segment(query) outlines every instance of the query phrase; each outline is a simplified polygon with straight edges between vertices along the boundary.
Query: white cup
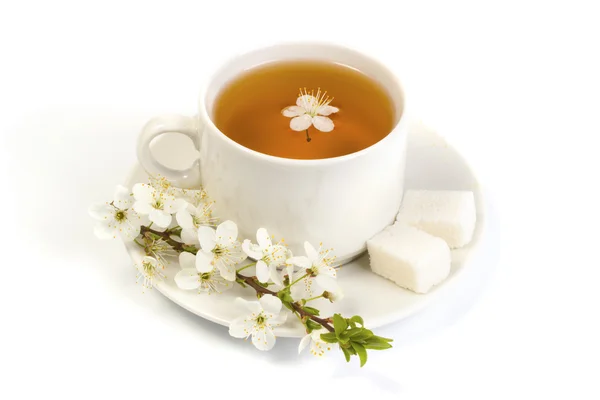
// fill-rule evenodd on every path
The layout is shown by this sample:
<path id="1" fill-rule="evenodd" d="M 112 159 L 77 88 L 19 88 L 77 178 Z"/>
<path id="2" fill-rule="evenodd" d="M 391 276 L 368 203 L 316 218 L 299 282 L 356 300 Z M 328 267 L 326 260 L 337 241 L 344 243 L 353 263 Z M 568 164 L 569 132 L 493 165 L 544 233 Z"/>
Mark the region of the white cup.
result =
<path id="1" fill-rule="evenodd" d="M 308 43 L 294 43 L 262 48 L 240 56 L 223 65 L 208 81 L 200 95 L 197 117 L 163 116 L 150 120 L 140 134 L 138 145 L 138 158 L 144 169 L 151 175 L 163 175 L 178 187 L 190 188 L 204 186 L 211 198 L 216 201 L 215 210 L 221 220 L 229 219 L 237 223 L 241 237 L 254 239 L 256 230 L 262 226 L 278 239 L 283 238 L 294 254 L 303 254 L 303 242 L 308 241 L 317 246 L 321 241 L 327 248 L 333 248 L 339 262 L 344 263 L 361 254 L 366 248 L 366 241 L 394 221 L 402 200 L 404 176 L 406 139 L 407 131 L 405 97 L 398 79 L 382 64 L 356 51 L 335 45 Z M 302 59 L 319 60 L 343 64 L 358 69 L 384 86 L 395 106 L 395 127 L 386 137 L 369 147 L 354 153 L 333 158 L 304 160 L 282 158 L 264 154 L 242 146 L 222 133 L 212 121 L 215 100 L 223 87 L 242 72 L 265 62 Z M 151 155 L 150 144 L 155 137 L 169 132 L 178 132 L 190 137 L 200 153 L 199 159 L 188 169 L 180 171 L 164 167 Z"/>

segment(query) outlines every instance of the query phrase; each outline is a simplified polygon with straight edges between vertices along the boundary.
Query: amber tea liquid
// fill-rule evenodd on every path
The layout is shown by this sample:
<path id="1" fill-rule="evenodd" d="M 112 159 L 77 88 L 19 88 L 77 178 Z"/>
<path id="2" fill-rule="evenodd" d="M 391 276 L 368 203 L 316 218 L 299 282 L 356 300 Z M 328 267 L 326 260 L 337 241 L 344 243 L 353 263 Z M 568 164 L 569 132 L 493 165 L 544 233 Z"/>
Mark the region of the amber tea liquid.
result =
<path id="1" fill-rule="evenodd" d="M 223 89 L 216 100 L 213 115 L 213 120 L 218 129 L 233 140 L 246 147 L 265 154 L 292 159 L 322 159 L 340 156 L 356 152 L 375 144 L 392 131 L 395 122 L 394 105 L 383 87 L 363 73 L 347 66 L 325 62 L 287 61 L 269 63 L 249 70 L 238 76 Z M 326 116 L 334 122 L 334 129 L 330 132 L 321 132 L 313 126 L 308 128 L 311 141 L 307 141 L 305 131 L 295 131 L 290 128 L 290 118 L 281 115 L 282 109 L 296 104 L 300 89 L 309 91 L 327 91 L 327 95 L 334 98 L 330 105 L 339 108 L 338 112 Z"/>

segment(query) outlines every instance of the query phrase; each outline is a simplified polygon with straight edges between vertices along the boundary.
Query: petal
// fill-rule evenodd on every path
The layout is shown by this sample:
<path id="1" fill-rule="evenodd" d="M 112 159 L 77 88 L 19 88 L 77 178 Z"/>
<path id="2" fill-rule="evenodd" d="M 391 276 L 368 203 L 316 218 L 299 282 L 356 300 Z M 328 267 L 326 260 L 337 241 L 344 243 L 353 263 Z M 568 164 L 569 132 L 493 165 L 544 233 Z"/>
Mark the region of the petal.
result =
<path id="1" fill-rule="evenodd" d="M 196 255 L 195 265 L 198 272 L 204 273 L 210 272 L 214 269 L 213 260 L 215 255 L 211 252 L 198 251 Z"/>
<path id="2" fill-rule="evenodd" d="M 281 311 L 282 304 L 281 300 L 277 297 L 269 294 L 266 294 L 259 299 L 259 302 L 263 310 L 268 313 L 272 314 L 276 317 Z"/>
<path id="3" fill-rule="evenodd" d="M 214 229 L 210 227 L 204 226 L 200 226 L 198 230 L 198 237 L 202 250 L 206 252 L 212 251 L 215 247 L 216 243 L 216 233 Z"/>
<path id="4" fill-rule="evenodd" d="M 336 292 L 330 293 L 329 299 L 334 302 L 341 301 L 344 297 L 344 293 L 340 287 L 338 287 L 338 289 Z"/>
<path id="5" fill-rule="evenodd" d="M 298 97 L 296 103 L 296 105 L 305 109 L 308 109 L 312 107 L 312 105 L 318 103 L 318 102 L 317 98 L 311 95 L 306 94 Z"/>
<path id="6" fill-rule="evenodd" d="M 196 260 L 196 256 L 193 254 L 189 252 L 181 252 L 179 256 L 179 264 L 182 269 L 189 269 L 194 268 L 195 270 Z"/>
<path id="7" fill-rule="evenodd" d="M 117 230 L 115 226 L 104 222 L 98 222 L 94 227 L 94 233 L 96 237 L 103 240 L 116 238 L 117 232 Z"/>
<path id="8" fill-rule="evenodd" d="M 172 220 L 172 216 L 164 211 L 155 209 L 153 209 L 148 215 L 150 221 L 154 222 L 154 223 L 160 227 L 161 227 L 165 228 L 169 226 Z"/>
<path id="9" fill-rule="evenodd" d="M 282 111 L 282 115 L 286 117 L 294 117 L 303 115 L 306 113 L 305 109 L 299 106 L 291 106 L 284 108 Z"/>
<path id="10" fill-rule="evenodd" d="M 270 278 L 276 285 L 283 286 L 283 282 L 280 275 L 279 271 L 278 271 L 276 266 L 270 264 L 269 268 Z"/>
<path id="11" fill-rule="evenodd" d="M 246 253 L 242 251 L 242 244 L 236 241 L 226 246 L 226 248 L 229 254 L 226 260 L 231 264 L 238 264 L 244 261 L 248 258 Z"/>
<path id="12" fill-rule="evenodd" d="M 290 121 L 290 128 L 295 131 L 303 131 L 307 129 L 311 126 L 313 122 L 313 118 L 309 115 L 308 114 L 304 114 L 304 115 L 292 118 Z M 324 118 L 326 117 L 321 117 Z"/>
<path id="13" fill-rule="evenodd" d="M 233 284 L 225 280 L 217 273 L 213 272 L 210 277 L 210 281 L 212 285 L 201 285 L 199 289 L 200 291 L 205 292 L 211 293 L 212 292 L 221 293 L 233 287 Z"/>
<path id="14" fill-rule="evenodd" d="M 252 330 L 254 321 L 245 317 L 238 317 L 231 322 L 229 328 L 229 333 L 232 337 L 241 338 L 247 338 L 250 334 Z"/>
<path id="15" fill-rule="evenodd" d="M 151 264 L 154 268 L 159 268 L 160 266 L 160 265 L 157 259 L 153 257 L 149 256 L 145 256 L 142 260 L 142 263 L 147 263 Z"/>
<path id="16" fill-rule="evenodd" d="M 154 188 L 147 184 L 137 183 L 139 184 L 134 185 L 132 190 L 135 200 L 147 203 L 152 203 L 154 199 L 155 192 L 156 192 Z"/>
<path id="17" fill-rule="evenodd" d="M 168 196 L 165 199 L 165 211 L 171 214 L 175 213 L 181 210 L 186 208 L 188 203 L 182 199 L 178 199 L 174 197 Z"/>
<path id="18" fill-rule="evenodd" d="M 197 232 L 193 229 L 182 229 L 181 234 L 180 236 L 182 241 L 186 244 L 199 246 L 199 244 Z"/>
<path id="19" fill-rule="evenodd" d="M 321 275 L 329 276 L 333 278 L 337 277 L 336 276 L 336 269 L 330 266 L 323 266 L 319 268 L 319 270 L 318 274 Z"/>
<path id="20" fill-rule="evenodd" d="M 218 225 L 216 231 L 216 240 L 218 244 L 227 245 L 232 243 L 237 240 L 238 232 L 238 227 L 233 221 L 227 220 Z"/>
<path id="21" fill-rule="evenodd" d="M 251 258 L 255 260 L 262 259 L 263 255 L 258 246 L 251 243 L 250 239 L 246 239 L 242 244 L 242 250 Z"/>
<path id="22" fill-rule="evenodd" d="M 306 269 L 311 268 L 312 264 L 307 257 L 303 256 L 296 256 L 287 260 L 286 262 L 297 266 L 301 268 Z"/>
<path id="23" fill-rule="evenodd" d="M 279 266 L 286 264 L 286 260 L 290 258 L 291 254 L 285 246 L 279 245 L 271 246 L 270 251 L 271 256 L 270 265 Z"/>
<path id="24" fill-rule="evenodd" d="M 261 249 L 263 250 L 272 245 L 272 242 L 266 229 L 260 227 L 257 231 L 257 242 Z"/>
<path id="25" fill-rule="evenodd" d="M 235 281 L 236 277 L 236 271 L 235 266 L 227 263 L 221 260 L 221 261 L 217 263 L 217 265 L 220 275 L 225 279 L 232 282 Z"/>
<path id="26" fill-rule="evenodd" d="M 310 342 L 312 338 L 313 337 L 309 334 L 307 335 L 305 335 L 301 340 L 298 348 L 298 352 L 299 354 L 307 347 Z"/>
<path id="27" fill-rule="evenodd" d="M 256 275 L 258 279 L 261 283 L 265 283 L 269 281 L 270 273 L 269 269 L 264 261 L 260 260 L 259 260 L 256 265 Z"/>
<path id="28" fill-rule="evenodd" d="M 154 209 L 150 204 L 150 203 L 142 201 L 136 201 L 133 205 L 133 210 L 134 210 L 138 213 L 143 215 L 147 215 L 151 213 Z"/>
<path id="29" fill-rule="evenodd" d="M 129 189 L 121 185 L 118 185 L 115 190 L 113 199 L 115 206 L 121 209 L 127 209 L 131 207 L 134 201 L 133 196 Z"/>
<path id="30" fill-rule="evenodd" d="M 186 189 L 182 189 L 179 195 L 182 198 L 194 206 L 198 206 L 200 202 L 204 197 L 205 193 L 203 189 L 195 190 Z"/>
<path id="31" fill-rule="evenodd" d="M 117 226 L 117 229 L 122 239 L 126 241 L 131 241 L 135 239 L 140 233 L 140 225 L 139 221 L 135 221 L 130 216 L 128 219 Z"/>
<path id="32" fill-rule="evenodd" d="M 313 263 L 318 260 L 319 256 L 317 250 L 307 241 L 304 242 L 304 247 L 308 260 L 312 263 Z"/>
<path id="33" fill-rule="evenodd" d="M 274 327 L 282 325 L 286 321 L 287 317 L 287 313 L 280 313 L 279 315 L 272 318 L 270 318 L 268 322 L 271 327 Z"/>
<path id="34" fill-rule="evenodd" d="M 336 293 L 339 289 L 339 287 L 335 279 L 329 276 L 320 274 L 315 278 L 316 283 L 324 290 L 328 291 L 329 292 Z"/>
<path id="35" fill-rule="evenodd" d="M 329 118 L 324 116 L 316 116 L 312 119 L 312 123 L 317 130 L 324 132 L 329 132 L 333 130 L 334 129 L 334 125 L 333 121 Z"/>
<path id="36" fill-rule="evenodd" d="M 195 268 L 187 268 L 180 271 L 175 275 L 174 280 L 176 284 L 180 289 L 187 290 L 192 290 L 196 289 L 200 287 L 200 283 L 198 273 Z"/>
<path id="37" fill-rule="evenodd" d="M 94 204 L 89 207 L 88 212 L 91 217 L 97 220 L 102 221 L 107 220 L 113 216 L 115 212 L 114 207 L 104 203 L 97 203 L 99 204 Z"/>
<path id="38" fill-rule="evenodd" d="M 262 311 L 261 304 L 257 301 L 248 301 L 240 297 L 236 297 L 235 301 L 238 306 L 244 307 L 244 309 L 249 311 L 256 316 L 257 315 Z"/>
<path id="39" fill-rule="evenodd" d="M 178 211 L 176 215 L 176 218 L 177 222 L 181 228 L 186 229 L 195 229 L 192 216 L 190 213 L 187 209 L 183 209 L 179 211 Z"/>
<path id="40" fill-rule="evenodd" d="M 274 344 L 275 346 L 276 339 L 271 329 L 265 328 L 254 332 L 252 335 L 252 342 L 256 348 L 263 351 L 267 351 L 273 348 Z"/>
<path id="41" fill-rule="evenodd" d="M 326 329 L 324 328 L 319 328 L 319 329 L 312 331 L 311 336 L 314 342 L 315 341 L 322 341 L 321 336 L 321 334 L 325 334 L 330 332 Z"/>
<path id="42" fill-rule="evenodd" d="M 321 340 L 317 341 L 313 340 L 311 343 L 311 353 L 316 356 L 322 356 L 326 353 L 324 352 L 331 349 L 331 345 L 326 343 Z"/>
<path id="43" fill-rule="evenodd" d="M 325 105 L 318 108 L 317 108 L 316 112 L 320 115 L 327 116 L 333 113 L 337 113 L 339 110 L 339 108 L 327 105 Z"/>
<path id="44" fill-rule="evenodd" d="M 298 301 L 304 298 L 310 298 L 316 295 L 314 291 L 313 291 L 315 287 L 314 283 L 314 279 L 304 279 L 299 282 L 295 284 L 291 287 L 291 295 L 294 300 Z M 321 295 L 321 292 L 317 293 Z"/>

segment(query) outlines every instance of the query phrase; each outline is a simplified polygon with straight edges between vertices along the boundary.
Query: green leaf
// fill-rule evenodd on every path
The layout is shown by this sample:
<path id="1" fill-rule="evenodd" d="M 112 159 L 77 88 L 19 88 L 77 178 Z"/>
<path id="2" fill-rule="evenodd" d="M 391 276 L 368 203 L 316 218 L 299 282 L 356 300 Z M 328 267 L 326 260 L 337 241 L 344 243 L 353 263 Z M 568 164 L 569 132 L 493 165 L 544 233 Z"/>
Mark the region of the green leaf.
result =
<path id="1" fill-rule="evenodd" d="M 338 339 L 334 332 L 331 332 L 327 333 L 321 334 L 321 340 L 328 343 L 337 343 L 338 341 Z"/>
<path id="2" fill-rule="evenodd" d="M 277 297 L 283 302 L 293 303 L 294 301 L 289 291 L 290 290 L 282 290 L 277 293 Z"/>
<path id="3" fill-rule="evenodd" d="M 364 347 L 368 349 L 377 350 L 383 350 L 388 349 L 392 347 L 392 346 L 388 341 L 391 339 L 382 338 L 377 336 L 373 336 L 373 337 L 367 339 L 364 344 Z"/>
<path id="4" fill-rule="evenodd" d="M 365 348 L 365 347 L 358 343 L 352 342 L 351 343 L 352 347 L 356 352 L 360 360 L 360 367 L 364 366 L 367 361 L 367 352 Z"/>
<path id="5" fill-rule="evenodd" d="M 371 340 L 379 342 L 384 343 L 392 342 L 394 340 L 392 339 L 386 338 L 378 336 L 373 336 L 373 338 L 371 338 Z"/>
<path id="6" fill-rule="evenodd" d="M 364 329 L 362 328 L 352 328 L 347 331 L 348 336 L 352 338 L 358 334 Z"/>
<path id="7" fill-rule="evenodd" d="M 319 316 L 319 310 L 312 307 L 306 306 L 304 306 L 303 309 L 308 313 L 312 315 Z"/>
<path id="8" fill-rule="evenodd" d="M 350 320 L 351 322 L 358 323 L 362 326 L 364 326 L 364 323 L 362 317 L 358 316 L 354 316 L 350 318 Z"/>
<path id="9" fill-rule="evenodd" d="M 246 286 L 245 282 L 242 279 L 236 278 L 236 282 L 241 285 L 241 286 L 245 288 Z"/>
<path id="10" fill-rule="evenodd" d="M 361 342 L 366 340 L 374 336 L 373 332 L 365 328 L 358 328 L 356 329 L 360 329 L 360 332 L 352 336 L 352 340 L 354 341 Z"/>
<path id="11" fill-rule="evenodd" d="M 322 326 L 316 322 L 309 319 L 306 321 L 306 325 L 309 330 L 317 330 L 322 328 Z M 335 338 L 335 335 L 334 336 Z"/>
<path id="12" fill-rule="evenodd" d="M 348 343 L 348 342 L 350 339 L 350 337 L 346 331 L 344 332 L 343 332 L 339 335 L 337 335 L 338 339 L 340 343 Z"/>
<path id="13" fill-rule="evenodd" d="M 346 330 L 348 326 L 346 320 L 339 314 L 334 314 L 333 318 L 334 328 L 336 334 L 339 337 L 340 334 Z"/>
<path id="14" fill-rule="evenodd" d="M 341 348 L 342 352 L 343 351 L 345 358 L 347 362 L 350 362 L 350 359 L 351 355 L 348 349 L 344 348 Z"/>
<path id="15" fill-rule="evenodd" d="M 366 349 L 375 350 L 385 350 L 391 348 L 393 346 L 388 343 L 376 343 L 368 344 L 370 343 L 365 343 L 364 346 Z"/>

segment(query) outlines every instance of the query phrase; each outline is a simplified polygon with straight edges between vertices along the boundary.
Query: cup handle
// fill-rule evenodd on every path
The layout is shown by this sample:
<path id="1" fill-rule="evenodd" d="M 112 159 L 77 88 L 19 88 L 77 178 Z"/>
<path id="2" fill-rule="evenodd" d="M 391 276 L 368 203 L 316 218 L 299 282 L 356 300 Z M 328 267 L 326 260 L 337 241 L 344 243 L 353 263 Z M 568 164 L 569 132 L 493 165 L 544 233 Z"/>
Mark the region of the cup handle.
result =
<path id="1" fill-rule="evenodd" d="M 178 115 L 165 115 L 156 117 L 148 121 L 142 130 L 139 136 L 137 146 L 137 156 L 141 165 L 148 174 L 152 176 L 162 175 L 170 181 L 177 187 L 190 189 L 200 187 L 201 183 L 199 159 L 195 160 L 191 166 L 183 170 L 172 169 L 161 164 L 152 154 L 150 149 L 150 145 L 153 139 L 165 133 L 180 133 L 189 137 L 192 141 L 196 149 L 200 151 L 200 130 L 198 118 Z"/>

